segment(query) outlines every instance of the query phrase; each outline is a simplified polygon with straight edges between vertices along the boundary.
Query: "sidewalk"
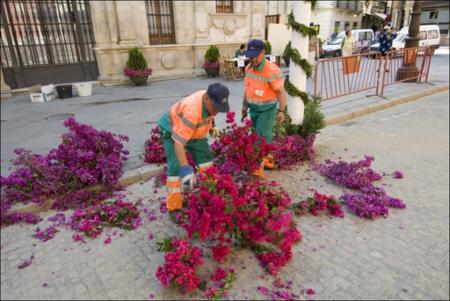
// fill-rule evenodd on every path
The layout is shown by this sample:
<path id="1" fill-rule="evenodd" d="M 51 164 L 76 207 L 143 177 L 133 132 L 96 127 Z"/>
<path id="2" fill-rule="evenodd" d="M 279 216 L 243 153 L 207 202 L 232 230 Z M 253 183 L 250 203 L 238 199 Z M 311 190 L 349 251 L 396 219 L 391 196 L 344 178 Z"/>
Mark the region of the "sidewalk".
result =
<path id="1" fill-rule="evenodd" d="M 124 167 L 125 171 L 144 165 L 139 156 L 143 153 L 145 139 L 148 139 L 150 131 L 157 123 L 158 118 L 169 108 L 172 103 L 196 90 L 206 89 L 209 84 L 219 81 L 225 83 L 231 91 L 230 100 L 231 110 L 236 112 L 240 115 L 244 86 L 243 80 L 237 81 L 226 81 L 221 78 L 196 77 L 192 78 L 157 82 L 153 82 L 143 87 L 122 86 L 106 87 L 95 87 L 92 97 L 76 97 L 68 99 L 58 99 L 45 103 L 30 103 L 29 95 L 19 95 L 7 101 L 1 102 L 1 175 L 9 174 L 10 160 L 14 158 L 13 150 L 19 146 L 37 153 L 46 153 L 60 143 L 60 135 L 65 132 L 63 121 L 70 116 L 75 116 L 79 122 L 90 124 L 96 128 L 120 134 L 129 135 L 130 141 L 125 145 L 130 152 L 129 158 Z M 343 116 L 348 118 L 351 114 L 368 108 L 375 105 L 385 105 L 400 97 L 413 96 L 424 91 L 441 87 L 448 85 L 448 48 L 446 54 L 433 57 L 429 80 L 429 84 L 396 84 L 385 88 L 385 99 L 376 96 L 366 97 L 369 93 L 374 95 L 374 91 L 370 91 L 354 94 L 323 102 L 322 110 L 328 120 L 340 120 Z M 225 117 L 222 113 L 216 117 L 217 125 L 222 128 L 225 124 Z M 312 92 L 312 82 L 310 79 L 307 86 L 308 92 Z M 287 73 L 288 69 L 283 67 L 283 72 Z"/>

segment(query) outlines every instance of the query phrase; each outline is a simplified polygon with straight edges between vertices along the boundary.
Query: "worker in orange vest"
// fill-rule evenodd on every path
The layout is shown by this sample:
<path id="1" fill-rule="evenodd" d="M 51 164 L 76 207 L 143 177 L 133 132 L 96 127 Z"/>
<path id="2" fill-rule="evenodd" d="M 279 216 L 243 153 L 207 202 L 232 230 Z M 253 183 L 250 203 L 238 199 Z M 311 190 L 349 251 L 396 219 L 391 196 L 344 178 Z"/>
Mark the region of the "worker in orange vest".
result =
<path id="1" fill-rule="evenodd" d="M 229 112 L 230 109 L 228 99 L 230 93 L 227 87 L 219 82 L 209 85 L 208 90 L 200 90 L 180 100 L 170 107 L 170 111 L 164 114 L 159 120 L 160 132 L 168 165 L 167 192 L 166 206 L 169 212 L 172 221 L 176 222 L 176 217 L 182 207 L 182 187 L 190 188 L 194 183 L 194 169 L 188 163 L 186 153 L 186 149 L 191 153 L 200 173 L 213 165 L 213 159 L 207 139 L 207 135 L 212 128 L 214 116 L 219 112 L 224 113 Z"/>
<path id="2" fill-rule="evenodd" d="M 250 63 L 245 70 L 246 74 L 245 79 L 245 93 L 242 106 L 242 120 L 247 117 L 248 109 L 250 109 L 250 116 L 256 131 L 260 136 L 265 138 L 267 143 L 273 142 L 273 128 L 276 120 L 281 123 L 285 121 L 284 113 L 286 109 L 286 93 L 284 89 L 284 80 L 283 75 L 279 67 L 275 64 L 265 59 L 264 41 L 256 39 L 249 41 L 245 55 L 250 59 Z M 274 165 L 273 158 L 269 157 L 263 159 L 262 167 L 254 174 L 262 177 L 264 167 L 271 169 Z M 279 103 L 279 107 L 277 111 L 277 103 Z"/>

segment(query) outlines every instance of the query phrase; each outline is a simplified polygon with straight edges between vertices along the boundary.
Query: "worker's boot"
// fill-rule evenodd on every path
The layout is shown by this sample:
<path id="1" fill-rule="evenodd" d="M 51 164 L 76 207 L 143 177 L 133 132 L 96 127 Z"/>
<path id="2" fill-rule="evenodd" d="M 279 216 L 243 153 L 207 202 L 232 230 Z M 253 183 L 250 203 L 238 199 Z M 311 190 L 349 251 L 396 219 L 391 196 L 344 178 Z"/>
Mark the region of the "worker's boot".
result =
<path id="1" fill-rule="evenodd" d="M 205 173 L 209 168 L 213 166 L 213 162 L 211 161 L 207 161 L 209 162 L 202 163 L 198 165 L 198 172 L 201 174 Z"/>
<path id="2" fill-rule="evenodd" d="M 166 206 L 169 212 L 170 211 L 180 209 L 182 208 L 182 202 L 181 183 L 180 178 L 175 176 L 169 176 L 167 179 L 166 188 L 167 186 L 167 193 Z"/>
<path id="3" fill-rule="evenodd" d="M 275 165 L 275 162 L 272 156 L 270 155 L 269 155 L 263 159 L 264 168 L 269 170 L 274 169 Z"/>
<path id="4" fill-rule="evenodd" d="M 176 224 L 180 224 L 180 222 L 177 218 L 178 216 L 181 212 L 181 210 L 177 209 L 179 210 L 175 210 L 169 211 L 168 210 L 169 216 L 170 221 Z"/>
<path id="5" fill-rule="evenodd" d="M 259 169 L 253 172 L 253 175 L 260 178 L 265 179 L 264 168 L 264 163 L 262 162 Z"/>

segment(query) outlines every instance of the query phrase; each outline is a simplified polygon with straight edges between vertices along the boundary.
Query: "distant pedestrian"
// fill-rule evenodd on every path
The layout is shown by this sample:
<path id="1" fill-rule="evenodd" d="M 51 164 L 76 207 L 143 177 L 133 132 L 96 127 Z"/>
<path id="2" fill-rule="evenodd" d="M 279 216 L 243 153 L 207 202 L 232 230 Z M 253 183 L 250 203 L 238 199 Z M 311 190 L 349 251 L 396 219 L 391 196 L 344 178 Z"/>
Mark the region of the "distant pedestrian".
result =
<path id="1" fill-rule="evenodd" d="M 387 53 L 391 50 L 393 42 L 396 36 L 396 34 L 392 33 L 391 28 L 390 26 L 386 25 L 383 30 L 383 31 L 380 35 L 379 39 L 380 47 L 380 51 L 382 55 L 382 56 L 386 56 Z"/>
<path id="2" fill-rule="evenodd" d="M 392 33 L 391 28 L 391 27 L 387 25 L 383 28 L 383 32 L 380 34 L 379 41 L 379 47 L 383 59 L 386 60 L 388 55 L 391 50 L 393 43 L 394 38 L 395 40 L 396 34 Z M 390 72 L 387 66 L 386 67 L 386 72 Z M 388 63 L 384 64 L 387 65 L 387 64 Z"/>
<path id="3" fill-rule="evenodd" d="M 351 29 L 347 29 L 345 33 L 346 35 L 344 38 L 341 46 L 342 50 L 342 56 L 351 56 L 353 52 L 353 48 L 355 47 L 355 41 L 352 35 L 352 31 Z"/>

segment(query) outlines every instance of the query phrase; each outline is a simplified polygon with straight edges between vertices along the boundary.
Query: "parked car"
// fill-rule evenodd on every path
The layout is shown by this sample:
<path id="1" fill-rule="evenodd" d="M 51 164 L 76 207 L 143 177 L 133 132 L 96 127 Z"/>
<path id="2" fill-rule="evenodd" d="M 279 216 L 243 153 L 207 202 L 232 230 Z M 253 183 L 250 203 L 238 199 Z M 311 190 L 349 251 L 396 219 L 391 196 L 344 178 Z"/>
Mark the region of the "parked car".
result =
<path id="1" fill-rule="evenodd" d="M 438 25 L 420 25 L 419 31 L 419 35 L 420 39 L 419 42 L 419 46 L 431 46 L 435 49 L 439 48 L 440 34 Z M 397 37 L 393 41 L 392 50 L 403 49 L 405 46 L 405 40 L 408 34 L 408 27 L 404 27 L 397 33 Z M 379 42 L 373 44 L 370 48 L 371 51 L 379 51 Z"/>
<path id="2" fill-rule="evenodd" d="M 320 58 L 333 57 L 338 57 L 342 55 L 342 51 L 341 49 L 343 41 L 343 37 L 338 37 L 326 44 L 322 45 L 322 46 L 319 51 L 319 56 Z"/>
<path id="3" fill-rule="evenodd" d="M 355 41 L 355 47 L 352 52 L 353 54 L 362 53 L 368 52 L 370 47 L 374 40 L 374 33 L 372 29 L 356 29 L 352 31 L 352 35 Z M 320 58 L 331 57 L 337 57 L 342 55 L 342 48 L 341 50 L 343 40 L 345 36 L 345 31 L 343 31 L 338 34 L 336 38 L 330 42 L 322 46 L 322 48 L 320 51 Z"/>

